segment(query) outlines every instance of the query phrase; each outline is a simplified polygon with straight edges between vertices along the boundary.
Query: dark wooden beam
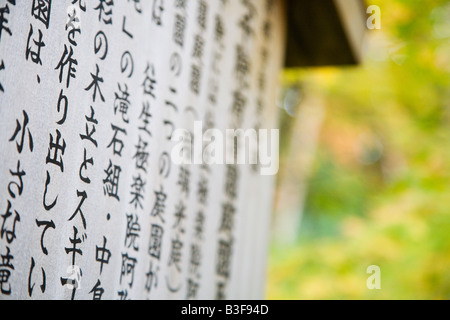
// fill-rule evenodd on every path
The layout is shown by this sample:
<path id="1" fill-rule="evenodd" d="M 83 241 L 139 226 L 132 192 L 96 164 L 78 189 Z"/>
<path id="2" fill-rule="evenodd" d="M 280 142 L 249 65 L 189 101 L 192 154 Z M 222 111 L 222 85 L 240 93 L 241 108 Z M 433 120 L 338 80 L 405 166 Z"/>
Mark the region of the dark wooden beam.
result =
<path id="1" fill-rule="evenodd" d="M 333 65 L 351 65 L 356 64 L 360 61 L 362 40 L 365 29 L 365 8 L 363 0 L 286 0 L 287 16 L 287 34 L 286 67 L 299 67 Z"/>

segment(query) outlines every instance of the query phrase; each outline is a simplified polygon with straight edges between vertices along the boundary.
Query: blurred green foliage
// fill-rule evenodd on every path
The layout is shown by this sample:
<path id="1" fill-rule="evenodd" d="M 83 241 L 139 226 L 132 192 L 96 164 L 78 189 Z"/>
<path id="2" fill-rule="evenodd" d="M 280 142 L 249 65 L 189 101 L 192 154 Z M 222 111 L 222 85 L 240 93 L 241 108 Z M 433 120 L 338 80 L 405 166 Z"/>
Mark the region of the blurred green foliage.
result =
<path id="1" fill-rule="evenodd" d="M 450 2 L 441 0 L 382 0 L 370 2 L 381 7 L 381 30 L 367 30 L 368 45 L 363 64 L 357 67 L 302 70 L 286 70 L 284 77 L 285 83 L 301 81 L 324 99 L 327 113 L 322 129 L 313 173 L 308 185 L 308 192 L 298 242 L 294 245 L 274 244 L 271 249 L 267 298 L 272 299 L 450 299 Z M 377 264 L 381 269 L 381 290 L 368 290 L 366 267 Z"/>

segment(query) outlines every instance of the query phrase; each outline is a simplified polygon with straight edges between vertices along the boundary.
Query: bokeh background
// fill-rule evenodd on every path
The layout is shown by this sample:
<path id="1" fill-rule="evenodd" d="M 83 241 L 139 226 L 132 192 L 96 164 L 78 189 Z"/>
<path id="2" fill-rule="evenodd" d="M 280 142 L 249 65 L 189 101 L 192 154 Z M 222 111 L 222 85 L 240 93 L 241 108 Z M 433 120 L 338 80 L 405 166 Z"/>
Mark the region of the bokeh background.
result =
<path id="1" fill-rule="evenodd" d="M 380 0 L 366 2 L 381 8 L 381 30 L 367 30 L 362 64 L 355 67 L 333 67 L 290 69 L 284 72 L 279 104 L 283 111 L 281 122 L 281 168 L 279 174 L 268 274 L 267 299 L 450 299 L 450 2 L 441 0 Z M 377 264 L 381 270 L 381 290 L 368 290 L 366 268 Z"/>

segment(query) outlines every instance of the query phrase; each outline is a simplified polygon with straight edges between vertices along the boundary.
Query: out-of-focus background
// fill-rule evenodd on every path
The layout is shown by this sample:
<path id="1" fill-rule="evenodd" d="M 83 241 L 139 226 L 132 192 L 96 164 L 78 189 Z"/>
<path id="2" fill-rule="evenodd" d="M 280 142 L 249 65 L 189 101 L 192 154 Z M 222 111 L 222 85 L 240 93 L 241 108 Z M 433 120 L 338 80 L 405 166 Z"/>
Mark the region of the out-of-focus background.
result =
<path id="1" fill-rule="evenodd" d="M 284 108 L 281 129 L 281 168 L 279 174 L 268 276 L 267 299 L 450 299 L 450 1 L 380 0 L 366 2 L 381 8 L 381 29 L 367 30 L 362 64 L 356 67 L 303 68 L 286 70 L 283 76 L 284 89 L 280 94 L 280 108 Z M 369 290 L 365 282 L 370 275 L 366 271 L 369 265 L 378 265 L 381 271 L 381 289 Z"/>

